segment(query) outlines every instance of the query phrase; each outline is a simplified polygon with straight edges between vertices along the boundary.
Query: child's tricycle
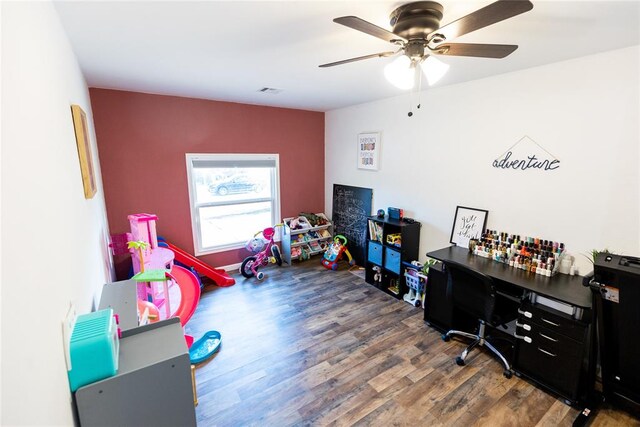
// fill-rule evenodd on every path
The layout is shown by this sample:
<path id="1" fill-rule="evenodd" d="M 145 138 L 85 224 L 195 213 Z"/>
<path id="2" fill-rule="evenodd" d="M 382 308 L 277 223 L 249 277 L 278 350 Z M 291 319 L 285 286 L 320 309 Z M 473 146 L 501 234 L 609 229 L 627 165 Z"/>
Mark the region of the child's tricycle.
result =
<path id="1" fill-rule="evenodd" d="M 278 246 L 274 244 L 275 228 L 283 224 L 278 224 L 273 227 L 269 227 L 260 232 L 256 233 L 253 238 L 249 241 L 245 247 L 255 254 L 248 257 L 243 260 L 240 269 L 240 273 L 247 278 L 255 277 L 259 280 L 264 280 L 264 272 L 258 271 L 259 267 L 266 266 L 271 262 L 281 266 L 282 264 L 282 257 Z M 258 236 L 262 233 L 262 237 Z"/>
<path id="2" fill-rule="evenodd" d="M 338 262 L 342 257 L 343 254 L 347 254 L 349 265 L 354 266 L 355 262 L 352 257 L 347 248 L 347 240 L 345 236 L 341 235 L 336 235 L 332 244 L 330 244 L 324 254 L 322 261 L 322 265 L 326 268 L 334 271 L 338 269 Z"/>

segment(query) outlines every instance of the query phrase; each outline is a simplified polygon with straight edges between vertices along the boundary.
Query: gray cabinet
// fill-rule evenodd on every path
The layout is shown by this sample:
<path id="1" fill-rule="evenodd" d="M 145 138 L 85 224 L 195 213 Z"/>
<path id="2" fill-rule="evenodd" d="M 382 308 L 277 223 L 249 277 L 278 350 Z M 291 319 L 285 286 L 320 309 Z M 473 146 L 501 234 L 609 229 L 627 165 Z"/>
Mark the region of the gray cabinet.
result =
<path id="1" fill-rule="evenodd" d="M 122 338 L 120 342 L 119 365 L 118 373 L 114 376 L 79 388 L 75 393 L 75 398 L 80 424 L 84 426 L 168 426 L 195 426 L 196 422 L 190 360 L 181 325 L 178 318 L 174 318 L 133 329 L 127 337 Z"/>
<path id="2" fill-rule="evenodd" d="M 177 317 L 138 327 L 136 283 L 131 279 L 104 285 L 98 309 L 112 308 L 119 318 L 119 325 L 122 332 L 119 350 L 118 371 L 115 376 L 81 387 L 74 394 L 81 426 L 168 426 L 196 426 L 195 390 L 188 349 L 185 341 L 183 329 Z"/>

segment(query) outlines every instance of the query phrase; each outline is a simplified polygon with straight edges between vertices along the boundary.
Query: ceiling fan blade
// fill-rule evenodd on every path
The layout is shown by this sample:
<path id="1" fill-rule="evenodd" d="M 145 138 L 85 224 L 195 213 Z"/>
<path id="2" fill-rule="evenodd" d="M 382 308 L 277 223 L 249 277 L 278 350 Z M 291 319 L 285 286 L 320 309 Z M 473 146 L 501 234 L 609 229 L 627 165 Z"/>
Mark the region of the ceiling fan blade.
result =
<path id="1" fill-rule="evenodd" d="M 528 0 L 500 0 L 476 11 L 444 26 L 429 34 L 428 38 L 430 39 L 435 35 L 440 35 L 444 36 L 445 40 L 451 40 L 455 38 L 482 28 L 499 22 L 526 12 L 533 8 L 533 4 Z M 435 42 L 440 43 L 440 41 Z"/>
<path id="2" fill-rule="evenodd" d="M 404 38 L 355 16 L 346 16 L 342 17 L 336 18 L 333 21 L 340 24 L 384 40 L 390 42 L 396 40 L 407 41 Z"/>
<path id="3" fill-rule="evenodd" d="M 435 47 L 431 52 L 442 55 L 492 58 L 503 58 L 509 55 L 517 49 L 518 45 L 486 44 L 452 43 L 446 43 Z"/>
<path id="4" fill-rule="evenodd" d="M 319 65 L 320 68 L 332 67 L 333 66 L 340 65 L 348 63 L 367 59 L 381 57 L 385 57 L 392 56 L 398 52 L 388 51 L 387 52 L 377 53 L 359 57 L 352 58 L 335 62 Z"/>

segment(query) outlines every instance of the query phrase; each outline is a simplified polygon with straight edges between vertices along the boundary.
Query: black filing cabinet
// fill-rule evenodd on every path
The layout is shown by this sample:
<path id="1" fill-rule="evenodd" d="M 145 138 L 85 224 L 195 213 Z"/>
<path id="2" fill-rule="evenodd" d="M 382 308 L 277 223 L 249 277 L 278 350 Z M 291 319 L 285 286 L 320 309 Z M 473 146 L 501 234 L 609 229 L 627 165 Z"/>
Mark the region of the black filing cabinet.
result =
<path id="1" fill-rule="evenodd" d="M 589 322 L 578 320 L 573 316 L 541 304 L 534 304 L 527 301 L 522 304 L 516 326 L 516 335 L 519 339 L 516 348 L 516 355 L 514 365 L 515 370 L 565 398 L 567 403 L 572 404 L 583 398 L 580 393 L 586 380 Z"/>

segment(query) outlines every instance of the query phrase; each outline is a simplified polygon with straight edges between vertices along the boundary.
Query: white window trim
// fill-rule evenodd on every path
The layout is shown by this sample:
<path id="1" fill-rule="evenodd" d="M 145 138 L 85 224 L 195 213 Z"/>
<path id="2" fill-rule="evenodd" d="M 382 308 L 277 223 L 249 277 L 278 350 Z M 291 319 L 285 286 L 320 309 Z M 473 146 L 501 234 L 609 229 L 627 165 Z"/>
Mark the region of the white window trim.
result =
<path id="1" fill-rule="evenodd" d="M 272 198 L 267 198 L 253 199 L 250 201 L 241 201 L 235 204 L 261 202 L 274 200 L 273 205 L 273 209 L 274 225 L 281 221 L 280 207 L 281 203 L 280 198 L 279 159 L 279 154 L 231 154 L 203 153 L 186 153 L 186 166 L 190 213 L 192 234 L 195 256 L 205 255 L 224 252 L 244 248 L 246 243 L 229 244 L 217 247 L 213 249 L 204 250 L 202 247 L 199 234 L 200 226 L 199 217 L 197 213 L 198 210 L 195 203 L 196 198 L 194 193 L 192 171 L 192 164 L 193 160 L 199 160 L 210 159 L 214 155 L 216 159 L 223 160 L 227 158 L 230 160 L 264 160 L 266 159 L 275 161 L 275 167 L 273 183 L 271 190 Z M 208 206 L 227 205 L 230 203 L 218 202 L 211 202 L 200 206 Z M 280 234 L 277 229 L 275 241 L 280 241 Z M 248 234 L 247 241 L 253 236 Z"/>

